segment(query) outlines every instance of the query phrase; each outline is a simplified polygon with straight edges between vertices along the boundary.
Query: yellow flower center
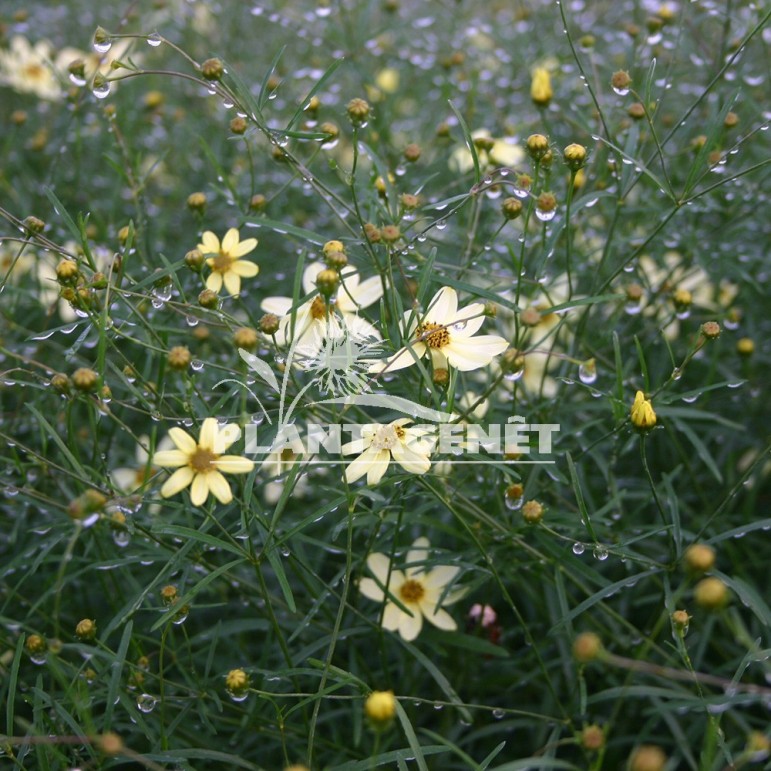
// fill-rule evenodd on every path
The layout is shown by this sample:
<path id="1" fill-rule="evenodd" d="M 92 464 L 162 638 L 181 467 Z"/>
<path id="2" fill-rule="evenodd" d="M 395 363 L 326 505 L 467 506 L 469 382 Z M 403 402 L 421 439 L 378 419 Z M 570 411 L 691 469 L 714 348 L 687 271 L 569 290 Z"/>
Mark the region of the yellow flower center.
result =
<path id="1" fill-rule="evenodd" d="M 424 343 L 430 348 L 440 349 L 450 343 L 450 335 L 448 330 L 445 326 L 431 322 L 426 322 L 417 327 L 415 334 L 416 340 Z"/>
<path id="2" fill-rule="evenodd" d="M 335 305 L 335 301 L 330 301 L 328 306 L 321 295 L 317 295 L 312 302 L 310 310 L 311 315 L 314 320 L 322 319 L 326 319 L 329 313 L 333 311 Z"/>
<path id="3" fill-rule="evenodd" d="M 46 72 L 45 68 L 39 64 L 34 63 L 26 66 L 24 71 L 26 76 L 31 80 L 35 80 L 42 79 Z"/>
<path id="4" fill-rule="evenodd" d="M 224 273 L 227 273 L 230 269 L 234 260 L 230 255 L 222 252 L 219 253 L 219 254 L 212 258 L 211 266 L 213 271 Z"/>
<path id="5" fill-rule="evenodd" d="M 295 457 L 294 451 L 288 448 L 284 448 L 280 454 L 280 458 L 281 462 L 287 462 L 292 461 Z"/>
<path id="6" fill-rule="evenodd" d="M 405 603 L 412 603 L 420 601 L 425 594 L 425 589 L 422 583 L 413 579 L 408 579 L 403 583 L 399 589 L 399 595 L 401 600 Z"/>
<path id="7" fill-rule="evenodd" d="M 198 446 L 194 453 L 189 457 L 189 466 L 197 473 L 206 473 L 215 469 L 214 461 L 219 457 L 216 454 L 202 447 Z"/>

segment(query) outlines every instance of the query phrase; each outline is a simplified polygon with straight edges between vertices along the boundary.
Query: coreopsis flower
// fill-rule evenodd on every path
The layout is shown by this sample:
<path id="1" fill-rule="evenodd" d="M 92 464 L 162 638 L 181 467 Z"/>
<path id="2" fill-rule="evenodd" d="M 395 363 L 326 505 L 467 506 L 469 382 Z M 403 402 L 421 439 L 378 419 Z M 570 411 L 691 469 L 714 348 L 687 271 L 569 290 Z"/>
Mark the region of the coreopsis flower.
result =
<path id="1" fill-rule="evenodd" d="M 221 241 L 212 231 L 205 231 L 202 236 L 202 242 L 197 247 L 200 252 L 205 255 L 213 255 L 205 260 L 212 271 L 206 282 L 207 288 L 215 292 L 219 292 L 223 284 L 231 295 L 239 295 L 242 278 L 251 278 L 258 274 L 259 268 L 256 263 L 239 259 L 254 250 L 258 243 L 257 238 L 248 238 L 242 241 L 237 228 L 230 228 Z"/>
<path id="2" fill-rule="evenodd" d="M 190 485 L 190 494 L 192 505 L 199 506 L 203 504 L 210 493 L 222 503 L 227 505 L 232 499 L 232 492 L 222 473 L 242 474 L 251 472 L 254 465 L 253 461 L 236 455 L 226 455 L 220 454 L 234 442 L 240 433 L 237 426 L 231 424 L 219 429 L 215 418 L 208 418 L 203 421 L 197 443 L 188 433 L 176 427 L 170 429 L 169 436 L 178 449 L 154 453 L 153 463 L 157 466 L 177 469 L 166 481 L 161 489 L 162 497 L 171 497 Z"/>
<path id="3" fill-rule="evenodd" d="M 457 295 L 452 287 L 443 287 L 435 295 L 429 304 L 427 311 L 421 316 L 414 311 L 407 312 L 404 317 L 406 345 L 390 358 L 381 360 L 372 364 L 369 371 L 374 373 L 386 371 L 390 372 L 408 367 L 430 352 L 434 368 L 447 369 L 448 365 L 464 372 L 485 367 L 508 347 L 508 341 L 497 335 L 475 335 L 485 320 L 484 303 L 474 303 L 459 310 Z"/>
<path id="4" fill-rule="evenodd" d="M 382 339 L 378 329 L 358 315 L 359 311 L 379 301 L 383 294 L 382 280 L 377 276 L 361 281 L 357 269 L 348 265 L 340 273 L 340 284 L 335 293 L 326 300 L 320 293 L 298 307 L 292 320 L 292 298 L 276 296 L 265 298 L 260 305 L 262 309 L 282 318 L 275 338 L 280 346 L 293 342 L 307 348 L 305 354 L 311 356 L 320 349 L 321 344 L 332 328 L 333 336 L 338 336 L 345 330 L 361 339 L 371 338 L 377 340 Z M 306 295 L 315 292 L 318 275 L 328 270 L 323 262 L 313 262 L 304 269 L 302 281 L 303 290 Z"/>
<path id="5" fill-rule="evenodd" d="M 406 427 L 411 422 L 409 418 L 401 418 L 389 424 L 369 424 L 362 427 L 361 438 L 345 444 L 341 449 L 343 456 L 357 452 L 361 454 L 345 470 L 345 479 L 350 484 L 367 474 L 367 485 L 376 485 L 385 473 L 392 459 L 406 471 L 416 474 L 424 474 L 430 467 L 431 443 L 423 438 L 427 432 L 423 429 Z"/>
<path id="6" fill-rule="evenodd" d="M 644 431 L 652 428 L 656 425 L 657 417 L 650 400 L 645 399 L 643 392 L 638 390 L 636 393 L 635 399 L 630 412 L 631 421 L 634 427 Z"/>
<path id="7" fill-rule="evenodd" d="M 55 51 L 50 41 L 41 40 L 33 44 L 21 35 L 12 37 L 8 50 L 0 49 L 0 84 L 7 85 L 19 93 L 29 93 L 45 100 L 57 100 L 64 94 L 61 82 L 57 75 L 53 62 Z"/>
<path id="8" fill-rule="evenodd" d="M 465 588 L 451 589 L 445 594 L 445 588 L 453 582 L 460 570 L 458 566 L 440 565 L 426 571 L 424 565 L 428 555 L 429 541 L 424 537 L 416 539 L 407 555 L 407 565 L 405 570 L 392 568 L 388 557 L 380 553 L 372 553 L 367 560 L 367 566 L 376 579 L 365 577 L 360 581 L 359 588 L 364 596 L 378 602 L 385 602 L 382 623 L 383 628 L 389 631 L 397 631 L 404 640 L 411 641 L 418 636 L 422 628 L 424 618 L 438 628 L 450 631 L 457 630 L 457 623 L 442 606 L 448 606 L 462 598 L 466 592 Z M 392 598 L 396 598 L 406 610 L 402 610 Z"/>
<path id="9" fill-rule="evenodd" d="M 487 129 L 479 129 L 471 132 L 471 137 L 474 142 L 481 170 L 485 170 L 500 167 L 512 168 L 521 164 L 525 157 L 524 151 L 511 137 L 493 138 Z M 451 169 L 459 174 L 465 174 L 474 168 L 473 159 L 468 147 L 464 144 L 453 151 L 448 162 Z"/>

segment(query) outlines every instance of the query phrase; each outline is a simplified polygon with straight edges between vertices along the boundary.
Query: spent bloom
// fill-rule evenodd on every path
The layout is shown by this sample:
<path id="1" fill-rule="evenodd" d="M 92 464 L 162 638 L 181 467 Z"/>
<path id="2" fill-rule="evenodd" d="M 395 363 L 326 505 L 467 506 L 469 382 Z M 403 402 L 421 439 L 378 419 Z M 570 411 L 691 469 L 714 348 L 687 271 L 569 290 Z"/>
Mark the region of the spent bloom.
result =
<path id="1" fill-rule="evenodd" d="M 215 292 L 219 292 L 223 283 L 230 294 L 235 295 L 240 293 L 241 278 L 250 278 L 257 275 L 259 268 L 255 263 L 239 259 L 254 250 L 258 242 L 256 238 L 248 238 L 241 241 L 238 229 L 230 228 L 221 241 L 212 231 L 205 231 L 202 236 L 202 242 L 196 248 L 204 255 L 213 255 L 205 260 L 212 271 L 206 282 L 207 288 Z"/>
<path id="2" fill-rule="evenodd" d="M 340 329 L 347 329 L 360 339 L 373 338 L 380 341 L 381 336 L 377 329 L 358 315 L 358 311 L 376 303 L 383 295 L 382 280 L 377 276 L 361 281 L 357 269 L 347 265 L 340 273 L 340 284 L 335 294 L 326 301 L 320 293 L 298 307 L 292 319 L 292 297 L 266 297 L 261 304 L 262 309 L 281 318 L 276 338 L 279 345 L 286 345 L 292 340 L 308 349 L 305 353 L 311 356 L 321 348 L 322 342 L 330 331 L 330 325 L 339 337 Z M 314 262 L 304 269 L 302 280 L 303 291 L 306 295 L 315 292 L 318 276 L 328 270 L 323 262 Z M 341 252 L 343 248 L 332 250 Z"/>
<path id="3" fill-rule="evenodd" d="M 430 467 L 431 444 L 423 439 L 426 429 L 408 428 L 409 418 L 401 418 L 389 424 L 369 424 L 362 427 L 361 438 L 345 444 L 342 448 L 342 454 L 347 455 L 357 452 L 361 454 L 346 469 L 345 478 L 348 483 L 352 483 L 367 474 L 367 485 L 376 485 L 385 473 L 391 460 L 395 461 L 406 471 L 416 474 L 424 474 Z"/>
<path id="4" fill-rule="evenodd" d="M 457 623 L 441 605 L 450 605 L 463 597 L 467 590 L 463 588 L 446 590 L 456 577 L 460 570 L 458 566 L 440 565 L 426 571 L 424 567 L 430 545 L 428 539 L 423 537 L 415 540 L 407 555 L 407 566 L 405 570 L 393 569 L 387 556 L 381 553 L 372 553 L 367 560 L 367 566 L 375 578 L 364 577 L 360 582 L 359 589 L 367 598 L 380 602 L 385 601 L 382 623 L 384 629 L 398 632 L 405 641 L 413 641 L 421 631 L 424 617 L 436 627 L 450 631 L 457 629 Z M 405 610 L 398 606 L 392 598 L 396 598 Z"/>
<path id="5" fill-rule="evenodd" d="M 203 421 L 198 442 L 179 427 L 170 428 L 169 435 L 177 449 L 154 453 L 153 463 L 157 466 L 177 469 L 164 484 L 161 490 L 162 497 L 170 497 L 191 485 L 190 497 L 193 505 L 198 506 L 203 504 L 210 493 L 222 503 L 227 505 L 232 499 L 232 492 L 222 473 L 248 474 L 253 468 L 253 461 L 236 455 L 221 455 L 238 437 L 241 433 L 234 423 L 219 429 L 215 418 L 208 418 Z"/>
<path id="6" fill-rule="evenodd" d="M 652 428 L 656 425 L 657 417 L 650 400 L 646 399 L 643 392 L 638 390 L 636 393 L 635 399 L 630 412 L 631 421 L 634 427 L 644 431 Z"/>
<path id="7" fill-rule="evenodd" d="M 462 371 L 478 369 L 487 365 L 508 347 L 508 341 L 497 335 L 475 335 L 485 320 L 484 303 L 474 303 L 459 310 L 457 295 L 452 287 L 444 287 L 436 293 L 422 317 L 414 311 L 406 312 L 404 318 L 407 344 L 391 357 L 372 364 L 370 372 L 394 371 L 410 366 L 427 353 L 431 354 L 432 362 L 435 368 L 447 369 L 448 364 Z"/>

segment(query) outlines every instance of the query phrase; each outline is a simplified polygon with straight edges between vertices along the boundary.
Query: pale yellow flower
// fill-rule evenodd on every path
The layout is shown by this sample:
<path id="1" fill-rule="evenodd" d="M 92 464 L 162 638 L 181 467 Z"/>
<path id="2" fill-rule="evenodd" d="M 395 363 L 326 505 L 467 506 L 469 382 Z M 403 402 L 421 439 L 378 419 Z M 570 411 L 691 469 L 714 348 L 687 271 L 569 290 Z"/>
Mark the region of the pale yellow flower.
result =
<path id="1" fill-rule="evenodd" d="M 410 428 L 406 426 L 411 422 L 409 418 L 401 418 L 389 424 L 369 424 L 362 427 L 361 438 L 344 445 L 341 449 L 343 455 L 362 453 L 345 470 L 345 479 L 349 484 L 367 474 L 367 485 L 377 484 L 385 473 L 391 460 L 395 461 L 406 471 L 416 474 L 424 474 L 430 467 L 431 444 L 422 438 L 426 433 L 425 429 Z"/>
<path id="2" fill-rule="evenodd" d="M 362 594 L 372 600 L 385 603 L 382 625 L 387 631 L 397 631 L 404 640 L 413 641 L 421 631 L 424 617 L 437 628 L 450 631 L 457 630 L 457 623 L 441 605 L 449 605 L 461 599 L 466 594 L 466 588 L 451 589 L 439 604 L 447 586 L 453 582 L 460 570 L 457 566 L 441 565 L 426 571 L 423 565 L 427 558 L 430 544 L 426 538 L 417 538 L 407 555 L 407 565 L 405 570 L 393 569 L 387 556 L 380 553 L 372 553 L 367 560 L 367 565 L 376 580 L 366 577 L 360 581 L 359 588 Z M 406 610 L 402 610 L 392 598 L 396 598 Z"/>
<path id="3" fill-rule="evenodd" d="M 465 372 L 487 366 L 494 358 L 508 348 L 508 341 L 497 335 L 475 335 L 485 321 L 484 304 L 475 303 L 459 310 L 457 294 L 452 287 L 442 287 L 432 299 L 426 312 L 422 316 L 414 311 L 408 311 L 404 316 L 406 345 L 389 358 L 373 363 L 368 371 L 373 373 L 390 372 L 410 366 L 427 353 L 431 355 L 434 367 L 447 369 L 448 365 Z"/>
<path id="4" fill-rule="evenodd" d="M 215 418 L 208 418 L 203 421 L 198 442 L 180 428 L 175 427 L 169 430 L 169 436 L 178 449 L 154 453 L 153 462 L 157 466 L 177 469 L 164 484 L 160 491 L 163 498 L 172 496 L 191 485 L 190 497 L 193 505 L 198 506 L 203 504 L 210 493 L 222 503 L 227 505 L 232 499 L 232 492 L 222 473 L 244 474 L 253 470 L 254 462 L 237 455 L 221 455 L 238 437 L 241 432 L 234 423 L 219 429 Z"/>
<path id="5" fill-rule="evenodd" d="M 519 166 L 525 159 L 524 150 L 510 137 L 498 138 L 492 138 L 490 132 L 485 129 L 478 129 L 471 133 L 472 139 L 491 139 L 493 143 L 491 150 L 477 149 L 477 154 L 480 165 L 482 171 L 493 168 L 504 167 L 510 168 Z M 460 174 L 464 174 L 473 169 L 473 159 L 471 153 L 465 144 L 454 150 L 449 159 L 449 165 L 452 170 Z"/>
<path id="6" fill-rule="evenodd" d="M 215 255 L 206 259 L 207 265 L 213 270 L 206 282 L 207 288 L 215 292 L 219 292 L 223 284 L 231 295 L 239 295 L 242 278 L 250 278 L 256 276 L 259 271 L 258 265 L 252 262 L 239 259 L 256 248 L 258 241 L 254 238 L 247 238 L 241 242 L 238 229 L 230 228 L 221 241 L 212 231 L 205 231 L 202 236 L 202 243 L 198 244 L 198 250 L 205 255 Z"/>
<path id="7" fill-rule="evenodd" d="M 32 44 L 23 36 L 18 35 L 13 37 L 7 50 L 0 49 L 0 84 L 7 85 L 19 93 L 33 94 L 43 100 L 56 100 L 61 98 L 64 92 L 52 61 L 54 52 L 52 44 L 44 39 Z"/>
<path id="8" fill-rule="evenodd" d="M 152 460 L 147 449 L 150 443 L 149 435 L 141 435 L 135 453 L 135 462 L 133 466 L 117 468 L 110 472 L 110 478 L 114 487 L 123 493 L 131 493 L 143 487 L 158 471 L 154 466 L 154 454 Z M 170 436 L 166 436 L 157 444 L 156 453 L 170 450 L 175 446 Z"/>
<path id="9" fill-rule="evenodd" d="M 541 106 L 548 105 L 553 95 L 550 72 L 546 67 L 536 67 L 533 71 L 531 85 L 531 97 L 534 103 Z"/>

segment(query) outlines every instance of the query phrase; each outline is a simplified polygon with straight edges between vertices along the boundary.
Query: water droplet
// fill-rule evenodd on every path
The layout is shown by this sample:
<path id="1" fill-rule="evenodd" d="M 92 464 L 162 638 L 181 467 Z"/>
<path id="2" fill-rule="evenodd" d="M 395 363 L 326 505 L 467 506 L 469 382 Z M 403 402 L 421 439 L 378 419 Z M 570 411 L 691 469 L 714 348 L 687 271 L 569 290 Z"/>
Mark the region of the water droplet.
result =
<path id="1" fill-rule="evenodd" d="M 690 309 L 685 309 L 680 311 L 676 312 L 676 317 L 680 320 L 684 320 L 690 317 Z"/>
<path id="2" fill-rule="evenodd" d="M 105 40 L 100 39 L 99 41 L 94 40 L 93 45 L 94 50 L 99 53 L 107 53 L 111 49 L 112 45 L 112 41 L 109 37 Z"/>
<path id="3" fill-rule="evenodd" d="M 593 384 L 597 379 L 597 373 L 595 359 L 591 359 L 582 363 L 579 368 L 579 379 L 585 384 Z"/>
<path id="4" fill-rule="evenodd" d="M 228 690 L 228 693 L 231 700 L 235 702 L 242 702 L 246 700 L 249 695 L 248 691 L 240 691 L 236 692 Z"/>
<path id="5" fill-rule="evenodd" d="M 41 653 L 30 654 L 30 660 L 33 664 L 37 665 L 41 665 L 45 664 L 47 660 L 47 656 L 45 652 Z"/>
<path id="6" fill-rule="evenodd" d="M 158 702 L 151 694 L 144 693 L 137 697 L 137 706 L 140 711 L 144 713 L 148 713 L 152 712 Z"/>
<path id="7" fill-rule="evenodd" d="M 447 227 L 447 223 L 446 220 L 440 220 L 435 225 L 436 229 L 441 231 L 445 229 Z"/>
<path id="8" fill-rule="evenodd" d="M 161 45 L 162 39 L 160 35 L 156 32 L 150 34 L 147 38 L 147 43 L 152 47 L 157 47 Z"/>
<path id="9" fill-rule="evenodd" d="M 204 362 L 200 360 L 196 359 L 194 359 L 191 363 L 191 368 L 195 371 L 201 371 L 204 367 Z"/>
<path id="10" fill-rule="evenodd" d="M 543 211 L 539 209 L 536 209 L 536 217 L 543 222 L 547 222 L 553 220 L 556 214 L 556 210 L 547 211 Z"/>
<path id="11" fill-rule="evenodd" d="M 623 88 L 613 87 L 613 91 L 617 94 L 621 96 L 626 96 L 629 92 L 629 88 Z"/>
<path id="12" fill-rule="evenodd" d="M 80 87 L 84 86 L 87 82 L 86 79 L 73 73 L 69 73 L 69 79 L 75 86 Z"/>
<path id="13" fill-rule="evenodd" d="M 673 371 L 671 376 L 673 380 L 678 381 L 682 378 L 683 374 L 682 368 L 676 367 Z"/>
<path id="14" fill-rule="evenodd" d="M 457 332 L 462 332 L 467 326 L 467 320 L 462 320 L 457 322 L 452 325 L 452 329 Z"/>
<path id="15" fill-rule="evenodd" d="M 642 309 L 641 305 L 637 302 L 627 302 L 624 307 L 624 312 L 628 315 L 638 315 Z"/>
<path id="16" fill-rule="evenodd" d="M 603 546 L 598 544 L 593 551 L 593 556 L 600 561 L 604 561 L 609 557 L 607 548 Z"/>
<path id="17" fill-rule="evenodd" d="M 514 497 L 508 495 L 504 495 L 504 499 L 505 505 L 507 509 L 512 511 L 516 511 L 520 510 L 523 506 L 524 500 L 524 496 L 522 495 Z"/>
<path id="18" fill-rule="evenodd" d="M 495 709 L 492 711 L 492 715 L 494 719 L 498 720 L 503 718 L 505 714 L 504 710 L 500 709 Z"/>
<path id="19" fill-rule="evenodd" d="M 130 535 L 128 531 L 123 529 L 113 531 L 113 541 L 118 547 L 123 548 L 127 546 L 130 542 Z"/>
<path id="20" fill-rule="evenodd" d="M 330 16 L 332 12 L 332 8 L 327 6 L 318 6 L 315 10 L 315 14 L 320 18 L 326 18 Z"/>
<path id="21" fill-rule="evenodd" d="M 109 81 L 105 81 L 93 86 L 92 93 L 99 99 L 103 99 L 107 97 L 110 93 L 111 87 Z"/>
<path id="22" fill-rule="evenodd" d="M 580 556 L 584 553 L 585 549 L 584 543 L 579 542 L 573 543 L 572 549 L 573 553 Z"/>

